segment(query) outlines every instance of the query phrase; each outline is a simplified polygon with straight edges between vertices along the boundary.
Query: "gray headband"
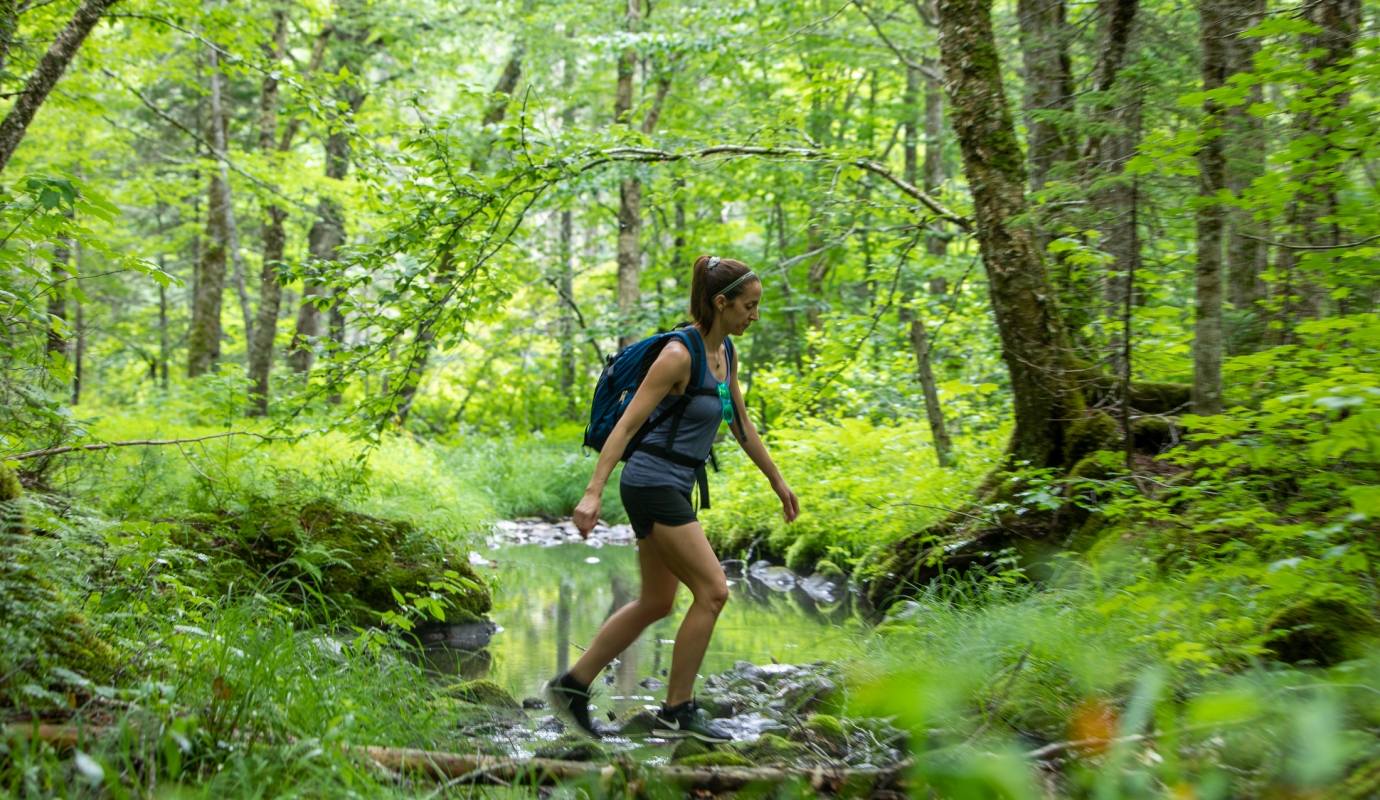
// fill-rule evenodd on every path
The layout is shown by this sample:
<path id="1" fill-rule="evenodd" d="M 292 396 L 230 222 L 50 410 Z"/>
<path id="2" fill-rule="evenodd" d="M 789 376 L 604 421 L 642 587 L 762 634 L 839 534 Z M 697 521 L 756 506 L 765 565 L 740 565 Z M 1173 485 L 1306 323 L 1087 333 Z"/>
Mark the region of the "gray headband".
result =
<path id="1" fill-rule="evenodd" d="M 756 277 L 754 272 L 750 270 L 715 294 L 715 296 L 724 295 L 748 279 Z"/>

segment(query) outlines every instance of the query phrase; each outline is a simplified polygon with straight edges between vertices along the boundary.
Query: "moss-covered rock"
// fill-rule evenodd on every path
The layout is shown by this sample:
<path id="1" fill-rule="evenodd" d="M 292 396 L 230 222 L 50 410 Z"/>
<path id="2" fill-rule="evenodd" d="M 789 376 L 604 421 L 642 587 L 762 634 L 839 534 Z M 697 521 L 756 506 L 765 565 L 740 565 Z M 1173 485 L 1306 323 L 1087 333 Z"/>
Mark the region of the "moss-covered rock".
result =
<path id="1" fill-rule="evenodd" d="M 1094 412 L 1070 423 L 1066 430 L 1064 445 L 1064 464 L 1075 464 L 1092 452 L 1102 449 L 1111 443 L 1116 433 L 1116 422 L 1109 416 L 1100 412 Z"/>
<path id="2" fill-rule="evenodd" d="M 730 751 L 712 751 L 684 758 L 676 762 L 679 766 L 692 767 L 749 767 L 753 766 L 752 762 L 740 754 Z"/>
<path id="3" fill-rule="evenodd" d="M 1162 417 L 1146 416 L 1132 421 L 1131 428 L 1134 446 L 1137 451 L 1156 456 L 1173 443 L 1173 427 L 1169 420 Z"/>
<path id="4" fill-rule="evenodd" d="M 799 574 L 809 574 L 817 562 L 823 558 L 832 540 L 828 535 L 821 531 L 811 531 L 802 535 L 793 542 L 786 551 L 785 556 L 786 567 Z"/>
<path id="5" fill-rule="evenodd" d="M 1274 614 L 1267 623 L 1266 632 L 1273 635 L 1266 645 L 1280 661 L 1293 664 L 1310 663 L 1321 666 L 1330 666 L 1361 655 L 1367 642 L 1373 639 L 1380 628 L 1375 618 L 1351 600 L 1342 598 L 1309 598 L 1293 604 Z"/>
<path id="6" fill-rule="evenodd" d="M 584 762 L 600 760 L 605 757 L 603 750 L 595 743 L 583 737 L 567 736 L 536 749 L 533 754 L 537 758 Z"/>
<path id="7" fill-rule="evenodd" d="M 820 575 L 826 578 L 842 578 L 846 574 L 844 570 L 829 559 L 822 559 L 815 563 L 815 572 Z"/>
<path id="8" fill-rule="evenodd" d="M 715 752 L 715 748 L 693 737 L 689 737 L 680 741 L 673 750 L 671 757 L 672 763 L 680 763 L 683 759 Z"/>
<path id="9" fill-rule="evenodd" d="M 753 763 L 762 765 L 775 764 L 790 764 L 807 757 L 810 753 L 809 749 L 803 745 L 770 733 L 764 733 L 756 742 L 746 743 L 738 748 L 740 753 Z"/>
<path id="10" fill-rule="evenodd" d="M 837 717 L 827 714 L 814 714 L 803 724 L 803 730 L 808 734 L 820 740 L 829 742 L 840 747 L 847 745 L 848 736 L 841 722 Z"/>
<path id="11" fill-rule="evenodd" d="M 441 691 L 447 696 L 477 704 L 512 709 L 520 709 L 521 705 L 504 689 L 492 680 L 480 679 L 450 685 Z"/>
<path id="12" fill-rule="evenodd" d="M 353 624 L 377 624 L 384 612 L 400 610 L 395 594 L 426 596 L 438 585 L 447 601 L 445 624 L 479 623 L 491 606 L 490 593 L 465 556 L 406 521 L 387 519 L 346 510 L 327 498 L 301 500 L 253 497 L 234 510 L 219 510 L 190 515 L 182 520 L 188 535 L 180 544 L 204 552 L 213 559 L 213 571 L 223 582 L 271 575 L 275 581 L 302 584 L 304 601 L 316 602 L 316 594 L 327 599 L 331 614 Z"/>

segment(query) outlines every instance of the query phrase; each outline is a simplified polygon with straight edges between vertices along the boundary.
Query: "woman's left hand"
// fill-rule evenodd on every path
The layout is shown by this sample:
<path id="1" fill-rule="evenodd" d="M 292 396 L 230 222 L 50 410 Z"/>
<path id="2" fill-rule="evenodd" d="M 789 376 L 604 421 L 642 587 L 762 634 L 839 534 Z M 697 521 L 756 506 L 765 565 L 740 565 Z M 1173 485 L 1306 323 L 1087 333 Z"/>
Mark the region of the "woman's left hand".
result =
<path id="1" fill-rule="evenodd" d="M 783 515 L 787 523 L 793 522 L 799 515 L 800 511 L 799 501 L 796 495 L 786 484 L 782 483 L 774 488 L 783 505 Z"/>

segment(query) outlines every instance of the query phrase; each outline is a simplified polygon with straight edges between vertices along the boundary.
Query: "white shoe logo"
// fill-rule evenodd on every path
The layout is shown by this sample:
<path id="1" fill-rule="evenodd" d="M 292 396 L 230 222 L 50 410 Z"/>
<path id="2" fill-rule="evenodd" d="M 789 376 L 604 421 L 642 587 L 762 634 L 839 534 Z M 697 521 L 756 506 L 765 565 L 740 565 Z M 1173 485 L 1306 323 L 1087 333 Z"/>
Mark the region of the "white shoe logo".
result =
<path id="1" fill-rule="evenodd" d="M 680 730 L 679 720 L 664 720 L 663 718 L 662 722 L 668 729 L 673 730 Z"/>

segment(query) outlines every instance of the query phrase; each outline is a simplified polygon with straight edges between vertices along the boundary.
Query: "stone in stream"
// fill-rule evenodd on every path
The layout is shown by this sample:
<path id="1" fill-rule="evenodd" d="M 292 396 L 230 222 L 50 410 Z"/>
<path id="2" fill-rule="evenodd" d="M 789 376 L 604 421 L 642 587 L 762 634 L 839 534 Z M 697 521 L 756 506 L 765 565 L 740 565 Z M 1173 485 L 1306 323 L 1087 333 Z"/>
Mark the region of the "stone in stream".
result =
<path id="1" fill-rule="evenodd" d="M 764 560 L 752 564 L 749 568 L 749 575 L 754 579 L 764 584 L 770 589 L 780 592 L 787 592 L 796 587 L 797 579 L 795 574 L 785 567 L 775 566 Z"/>
<path id="2" fill-rule="evenodd" d="M 817 573 L 800 582 L 799 587 L 815 601 L 823 603 L 832 603 L 836 601 L 836 593 L 838 589 L 838 583 L 834 580 Z"/>
<path id="3" fill-rule="evenodd" d="M 546 708 L 547 703 L 543 700 L 535 697 L 527 697 L 522 700 L 521 704 L 524 709 L 542 709 Z"/>
<path id="4" fill-rule="evenodd" d="M 650 676 L 639 681 L 638 685 L 650 691 L 657 691 L 666 687 L 665 683 L 655 677 L 650 677 Z"/>
<path id="5" fill-rule="evenodd" d="M 789 682 L 776 693 L 773 700 L 784 704 L 784 708 L 802 714 L 812 712 L 830 695 L 836 691 L 837 686 L 827 678 L 820 676 L 814 676 L 802 680 Z"/>
<path id="6" fill-rule="evenodd" d="M 441 691 L 444 695 L 476 704 L 511 709 L 520 709 L 518 702 L 504 689 L 492 680 L 484 679 L 479 679 L 450 685 Z"/>

